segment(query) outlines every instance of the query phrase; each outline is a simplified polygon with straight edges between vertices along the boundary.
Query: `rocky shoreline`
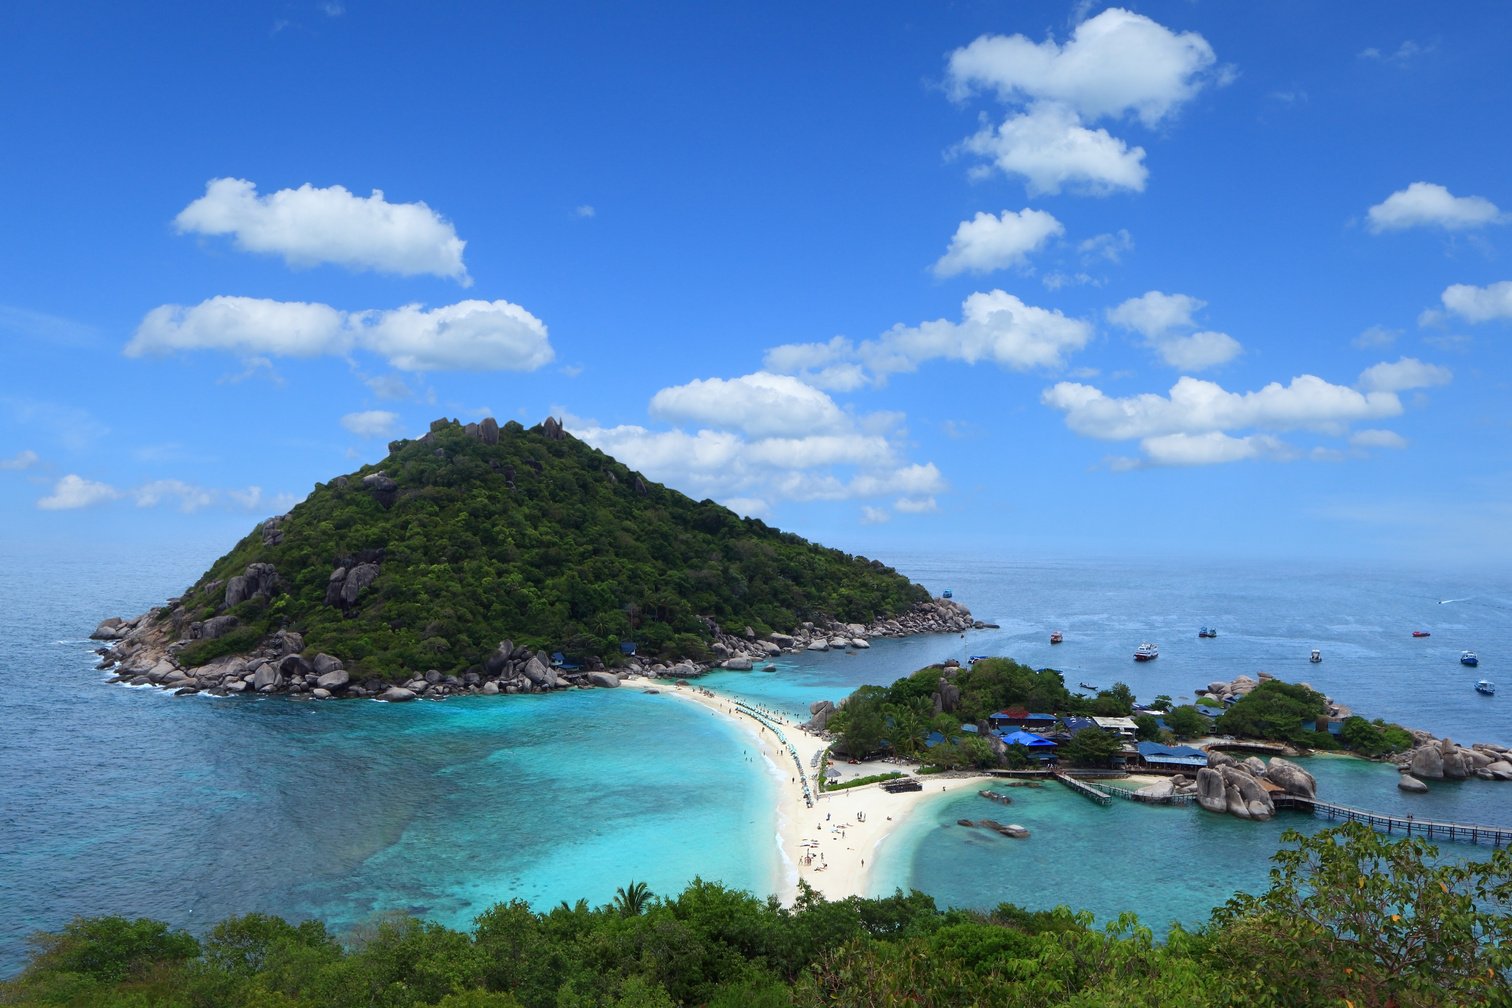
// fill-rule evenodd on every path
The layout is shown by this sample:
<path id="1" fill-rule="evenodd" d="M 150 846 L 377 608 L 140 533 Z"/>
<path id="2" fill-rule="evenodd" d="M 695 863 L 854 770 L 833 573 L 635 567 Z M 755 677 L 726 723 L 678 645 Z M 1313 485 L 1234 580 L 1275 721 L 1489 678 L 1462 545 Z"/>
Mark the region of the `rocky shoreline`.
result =
<path id="1" fill-rule="evenodd" d="M 133 619 L 109 618 L 98 625 L 90 638 L 110 643 L 96 652 L 102 656 L 98 668 L 114 672 L 108 683 L 154 686 L 181 695 L 281 695 L 298 699 L 374 699 L 394 702 L 455 696 L 536 693 L 572 688 L 614 688 L 628 678 L 688 680 L 716 668 L 749 670 L 787 652 L 866 649 L 873 639 L 932 633 L 958 633 L 987 626 L 974 620 L 968 608 L 944 598 L 918 603 L 899 616 L 870 623 L 806 622 L 789 633 L 772 633 L 760 638 L 749 626 L 740 635 L 728 633 L 710 621 L 712 662 L 657 662 L 626 655 L 612 668 L 599 658 L 586 658 L 580 666 L 553 662 L 549 655 L 505 640 L 479 664 L 459 676 L 434 670 L 413 673 L 403 680 L 386 680 L 347 670 L 341 658 L 321 652 L 309 657 L 301 634 L 287 630 L 275 633 L 249 654 L 223 656 L 198 666 L 184 666 L 176 656 L 194 640 L 211 639 L 226 631 L 213 620 L 184 624 L 180 610 L 153 609 Z M 271 575 L 255 564 L 226 588 L 240 597 L 257 591 Z"/>

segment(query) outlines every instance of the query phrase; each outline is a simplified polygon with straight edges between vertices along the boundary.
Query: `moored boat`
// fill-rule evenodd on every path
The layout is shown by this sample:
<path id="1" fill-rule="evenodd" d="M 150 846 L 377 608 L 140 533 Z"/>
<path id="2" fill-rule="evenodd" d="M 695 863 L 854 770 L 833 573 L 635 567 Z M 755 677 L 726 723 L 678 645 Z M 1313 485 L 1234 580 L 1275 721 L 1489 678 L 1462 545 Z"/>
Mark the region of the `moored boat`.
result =
<path id="1" fill-rule="evenodd" d="M 1203 626 L 1198 633 L 1199 638 L 1216 638 L 1217 634 L 1216 628 L 1208 626 Z"/>
<path id="2" fill-rule="evenodd" d="M 1474 651 L 1466 650 L 1461 652 L 1460 661 L 1462 665 L 1473 667 L 1478 666 L 1478 657 Z"/>
<path id="3" fill-rule="evenodd" d="M 1050 633 L 1050 644 L 1058 644 L 1063 642 L 1063 635 L 1061 631 L 1057 630 Z"/>
<path id="4" fill-rule="evenodd" d="M 1153 643 L 1145 642 L 1138 645 L 1133 654 L 1135 661 L 1149 661 L 1158 657 L 1158 647 Z"/>
<path id="5" fill-rule="evenodd" d="M 1417 638 L 1425 638 L 1431 636 L 1430 631 L 1420 630 L 1416 630 L 1412 632 L 1412 637 Z"/>
<path id="6" fill-rule="evenodd" d="M 953 591 L 949 588 L 945 588 L 942 593 L 942 598 L 949 599 L 953 597 Z"/>
<path id="7" fill-rule="evenodd" d="M 1089 690 L 1097 691 L 1098 687 L 1092 684 L 1083 681 L 1078 683 L 1079 687 Z"/>
<path id="8" fill-rule="evenodd" d="M 1484 695 L 1494 695 L 1496 690 L 1495 684 L 1487 680 L 1483 679 L 1475 683 L 1475 690 Z"/>
<path id="9" fill-rule="evenodd" d="M 1310 654 L 1309 661 L 1313 663 L 1318 663 L 1322 661 L 1321 652 L 1319 649 L 1313 649 Z"/>

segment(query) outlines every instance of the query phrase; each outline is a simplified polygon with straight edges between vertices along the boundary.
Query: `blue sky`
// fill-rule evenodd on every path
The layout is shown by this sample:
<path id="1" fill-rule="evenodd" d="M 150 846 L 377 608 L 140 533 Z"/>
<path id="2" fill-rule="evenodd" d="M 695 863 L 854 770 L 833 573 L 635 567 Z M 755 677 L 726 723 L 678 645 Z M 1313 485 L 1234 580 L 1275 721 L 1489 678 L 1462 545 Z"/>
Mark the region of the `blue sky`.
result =
<path id="1" fill-rule="evenodd" d="M 0 506 L 7 536 L 41 542 L 234 538 L 330 477 L 383 457 L 389 438 L 420 435 L 433 418 L 564 419 L 569 431 L 665 483 L 828 544 L 878 557 L 925 548 L 1050 555 L 1344 556 L 1435 563 L 1512 559 L 1508 341 L 1512 334 L 1511 7 L 1500 3 L 1150 3 L 503 4 L 308 2 L 131 5 L 18 1 L 0 11 Z"/>

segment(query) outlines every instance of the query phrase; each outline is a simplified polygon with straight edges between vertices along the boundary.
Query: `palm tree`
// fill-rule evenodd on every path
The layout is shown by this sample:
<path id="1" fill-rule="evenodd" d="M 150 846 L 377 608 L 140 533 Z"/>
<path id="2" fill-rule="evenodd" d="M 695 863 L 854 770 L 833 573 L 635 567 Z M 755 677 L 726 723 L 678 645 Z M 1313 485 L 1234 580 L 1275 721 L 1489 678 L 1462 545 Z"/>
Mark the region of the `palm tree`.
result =
<path id="1" fill-rule="evenodd" d="M 617 888 L 613 904 L 622 916 L 636 916 L 640 915 L 651 898 L 651 894 L 646 883 L 633 881 L 626 886 Z"/>

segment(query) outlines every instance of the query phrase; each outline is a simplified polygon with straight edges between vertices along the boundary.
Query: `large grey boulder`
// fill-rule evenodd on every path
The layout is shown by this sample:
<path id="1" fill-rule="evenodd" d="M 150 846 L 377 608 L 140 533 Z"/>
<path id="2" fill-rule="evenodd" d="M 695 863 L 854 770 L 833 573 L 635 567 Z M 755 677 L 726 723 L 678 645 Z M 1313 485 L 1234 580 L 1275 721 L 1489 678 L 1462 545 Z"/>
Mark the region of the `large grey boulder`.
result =
<path id="1" fill-rule="evenodd" d="M 548 663 L 542 661 L 539 656 L 532 656 L 522 669 L 522 674 L 535 686 L 545 688 L 554 688 L 559 685 L 558 677 Z"/>
<path id="2" fill-rule="evenodd" d="M 317 688 L 332 692 L 342 692 L 350 685 L 350 676 L 346 670 L 338 668 L 318 676 L 316 683 Z"/>
<path id="3" fill-rule="evenodd" d="M 1429 791 L 1428 785 L 1409 774 L 1402 774 L 1399 778 L 1398 785 L 1399 789 L 1406 792 L 1415 793 L 1425 793 Z"/>
<path id="4" fill-rule="evenodd" d="M 391 686 L 384 690 L 377 696 L 378 700 L 386 702 L 404 702 L 416 699 L 417 694 L 409 689 L 397 686 Z"/>
<path id="5" fill-rule="evenodd" d="M 299 680 L 313 674 L 313 669 L 309 662 L 301 656 L 296 654 L 290 654 L 281 659 L 278 666 L 281 677 L 286 681 Z"/>
<path id="6" fill-rule="evenodd" d="M 91 634 L 90 638 L 96 640 L 118 640 L 126 636 L 131 626 L 119 617 L 111 617 L 101 622 Z"/>
<path id="7" fill-rule="evenodd" d="M 753 667 L 753 663 L 751 659 L 746 657 L 732 657 L 722 662 L 721 667 L 728 670 L 745 671 L 751 671 Z"/>
<path id="8" fill-rule="evenodd" d="M 340 599 L 344 606 L 350 606 L 354 604 L 361 592 L 375 581 L 380 572 L 379 565 L 371 563 L 359 564 L 348 571 L 343 581 L 340 593 Z"/>
<path id="9" fill-rule="evenodd" d="M 1296 764 L 1276 756 L 1264 772 L 1264 778 L 1284 789 L 1287 794 L 1311 799 L 1316 797 L 1316 780 L 1311 774 Z"/>
<path id="10" fill-rule="evenodd" d="M 1442 779 L 1444 775 L 1443 754 L 1437 746 L 1424 746 L 1414 751 L 1408 764 L 1409 773 L 1420 779 Z"/>
<path id="11" fill-rule="evenodd" d="M 1457 749 L 1443 754 L 1442 758 L 1444 778 L 1462 780 L 1467 778 L 1474 773 L 1475 768 L 1468 755 L 1464 750 Z"/>
<path id="12" fill-rule="evenodd" d="M 600 670 L 589 671 L 587 678 L 592 685 L 603 688 L 614 688 L 620 686 L 620 680 L 614 673 Z"/>
<path id="13" fill-rule="evenodd" d="M 1220 769 L 1209 767 L 1199 769 L 1196 777 L 1197 793 L 1196 798 L 1199 806 L 1208 811 L 1220 813 L 1226 812 L 1228 808 L 1224 780 Z"/>
<path id="14" fill-rule="evenodd" d="M 272 688 L 276 688 L 282 685 L 282 678 L 277 667 L 272 662 L 263 662 L 255 670 L 251 684 L 252 688 L 260 692 Z"/>
<path id="15" fill-rule="evenodd" d="M 822 638 L 813 641 L 807 645 L 806 650 L 820 652 L 828 651 L 830 648 L 829 642 Z"/>
<path id="16" fill-rule="evenodd" d="M 319 653 L 310 661 L 316 675 L 323 675 L 343 668 L 344 666 L 340 659 L 325 653 Z"/>
<path id="17" fill-rule="evenodd" d="M 363 477 L 362 481 L 364 488 L 370 492 L 378 503 L 385 509 L 390 508 L 397 498 L 398 483 L 381 471 Z"/>
<path id="18" fill-rule="evenodd" d="M 197 638 L 203 640 L 212 640 L 223 636 L 238 626 L 238 621 L 236 617 L 229 615 L 221 615 L 206 620 L 199 624 Z"/>

